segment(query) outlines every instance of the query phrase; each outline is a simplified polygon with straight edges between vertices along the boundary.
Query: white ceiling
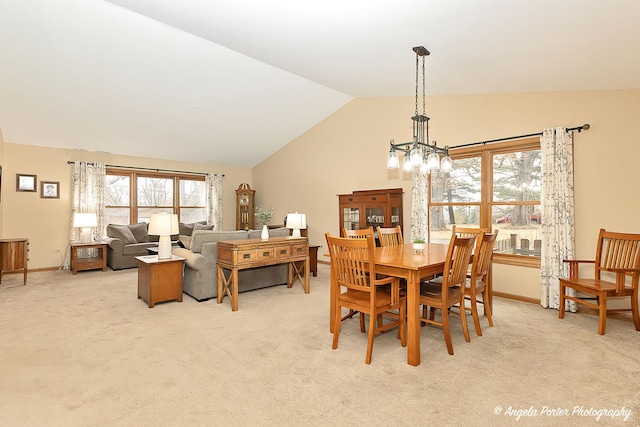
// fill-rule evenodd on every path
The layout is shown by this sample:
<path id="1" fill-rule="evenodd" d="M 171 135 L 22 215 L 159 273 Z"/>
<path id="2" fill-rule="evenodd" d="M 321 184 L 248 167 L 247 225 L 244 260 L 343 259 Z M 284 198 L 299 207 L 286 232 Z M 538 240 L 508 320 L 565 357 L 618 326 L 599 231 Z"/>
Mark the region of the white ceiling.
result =
<path id="1" fill-rule="evenodd" d="M 6 142 L 90 150 L 251 168 L 356 97 L 414 95 L 414 46 L 423 45 L 432 52 L 427 61 L 427 94 L 447 94 L 640 88 L 640 0 L 561 0 L 269 0 L 0 0 L 0 125 Z"/>

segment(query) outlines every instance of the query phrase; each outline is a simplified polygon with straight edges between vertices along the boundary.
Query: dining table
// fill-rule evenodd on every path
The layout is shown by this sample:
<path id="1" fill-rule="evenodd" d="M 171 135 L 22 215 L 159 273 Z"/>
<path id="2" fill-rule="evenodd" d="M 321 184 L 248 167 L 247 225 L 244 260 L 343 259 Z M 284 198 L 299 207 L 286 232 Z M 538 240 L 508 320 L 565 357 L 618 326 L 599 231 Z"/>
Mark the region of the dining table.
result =
<path id="1" fill-rule="evenodd" d="M 413 243 L 403 244 L 404 245 L 380 247 L 375 248 L 375 273 L 406 279 L 407 285 L 407 364 L 418 367 L 420 360 L 420 283 L 422 279 L 430 278 L 435 275 L 443 273 L 448 248 L 448 244 L 427 243 L 425 248 L 420 252 L 413 249 Z M 335 308 L 335 294 L 337 290 L 332 278 L 330 312 L 330 319 L 334 318 Z M 330 320 L 330 329 L 333 333 L 333 321 Z"/>

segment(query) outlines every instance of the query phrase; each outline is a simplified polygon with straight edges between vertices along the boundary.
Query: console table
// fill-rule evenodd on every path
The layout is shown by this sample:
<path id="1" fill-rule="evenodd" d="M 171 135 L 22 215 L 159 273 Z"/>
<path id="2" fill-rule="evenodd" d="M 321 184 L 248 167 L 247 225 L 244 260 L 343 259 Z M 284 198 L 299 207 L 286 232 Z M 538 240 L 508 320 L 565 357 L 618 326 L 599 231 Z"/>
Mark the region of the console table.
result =
<path id="1" fill-rule="evenodd" d="M 294 281 L 300 281 L 305 293 L 310 293 L 309 279 L 310 271 L 308 238 L 304 237 L 274 237 L 264 241 L 260 239 L 252 239 L 221 241 L 217 243 L 218 256 L 217 261 L 217 303 L 221 303 L 225 295 L 229 297 L 232 311 L 238 311 L 238 270 L 280 264 L 288 264 L 287 287 L 292 288 Z M 224 269 L 231 270 L 227 279 Z"/>
<path id="2" fill-rule="evenodd" d="M 0 240 L 0 284 L 2 279 L 2 275 L 4 271 L 8 271 L 23 270 L 24 277 L 23 280 L 23 285 L 26 285 L 27 276 L 28 247 L 29 243 L 28 238 L 5 238 Z"/>

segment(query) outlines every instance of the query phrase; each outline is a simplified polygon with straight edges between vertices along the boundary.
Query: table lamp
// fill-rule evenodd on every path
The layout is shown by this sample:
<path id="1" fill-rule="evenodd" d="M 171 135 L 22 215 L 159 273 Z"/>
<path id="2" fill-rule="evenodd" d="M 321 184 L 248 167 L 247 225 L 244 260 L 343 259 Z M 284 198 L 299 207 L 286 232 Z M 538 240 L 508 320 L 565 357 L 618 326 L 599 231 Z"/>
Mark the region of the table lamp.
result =
<path id="1" fill-rule="evenodd" d="M 97 217 L 96 213 L 81 213 L 77 212 L 74 214 L 73 227 L 81 229 L 81 243 L 91 243 L 92 240 L 91 235 L 91 227 L 97 227 Z"/>
<path id="2" fill-rule="evenodd" d="M 306 214 L 297 213 L 288 213 L 286 223 L 286 227 L 293 230 L 292 237 L 301 237 L 300 229 L 306 229 Z"/>
<path id="3" fill-rule="evenodd" d="M 172 257 L 171 239 L 170 235 L 179 233 L 179 223 L 177 214 L 159 213 L 150 215 L 148 234 L 151 235 L 159 235 L 158 254 L 158 259 L 167 259 Z"/>

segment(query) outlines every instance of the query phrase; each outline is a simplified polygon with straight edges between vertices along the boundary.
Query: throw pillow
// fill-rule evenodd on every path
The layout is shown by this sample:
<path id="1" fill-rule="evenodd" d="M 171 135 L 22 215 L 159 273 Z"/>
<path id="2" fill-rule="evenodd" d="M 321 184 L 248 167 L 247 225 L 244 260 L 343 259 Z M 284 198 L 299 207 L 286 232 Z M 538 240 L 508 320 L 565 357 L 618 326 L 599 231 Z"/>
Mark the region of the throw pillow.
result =
<path id="1" fill-rule="evenodd" d="M 208 225 L 200 223 L 194 223 L 193 226 L 193 231 L 200 230 L 213 230 L 214 226 L 212 223 L 212 225 Z"/>
<path id="2" fill-rule="evenodd" d="M 180 235 L 191 236 L 191 235 L 193 231 L 194 224 L 192 223 L 184 223 L 180 222 L 179 225 L 179 233 Z"/>
<path id="3" fill-rule="evenodd" d="M 143 222 L 144 223 L 140 223 L 133 225 L 129 225 L 128 227 L 132 233 L 135 238 L 137 243 L 145 243 L 149 242 L 148 228 L 148 224 Z"/>
<path id="4" fill-rule="evenodd" d="M 118 225 L 110 224 L 108 227 L 110 237 L 117 238 L 122 241 L 124 245 L 137 243 L 136 239 L 131 231 L 128 226 L 124 225 Z"/>

